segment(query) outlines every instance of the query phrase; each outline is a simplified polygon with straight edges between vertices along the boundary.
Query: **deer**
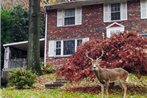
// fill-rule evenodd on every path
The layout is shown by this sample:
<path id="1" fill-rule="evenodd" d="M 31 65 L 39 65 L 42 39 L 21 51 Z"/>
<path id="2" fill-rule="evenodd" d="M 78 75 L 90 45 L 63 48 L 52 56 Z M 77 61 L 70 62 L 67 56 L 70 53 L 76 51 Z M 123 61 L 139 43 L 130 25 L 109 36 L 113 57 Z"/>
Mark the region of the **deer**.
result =
<path id="1" fill-rule="evenodd" d="M 86 53 L 86 57 L 91 60 L 92 68 L 92 69 L 100 83 L 101 89 L 101 97 L 103 98 L 104 96 L 104 90 L 106 87 L 106 98 L 108 98 L 108 93 L 109 85 L 110 83 L 114 83 L 118 82 L 120 85 L 122 89 L 123 93 L 122 98 L 125 98 L 126 96 L 127 88 L 127 84 L 126 84 L 128 80 L 128 77 L 129 73 L 125 70 L 122 68 L 112 68 L 114 69 L 102 68 L 100 65 L 100 64 L 102 60 L 101 58 L 103 57 L 104 53 L 103 49 L 102 51 L 101 56 L 97 57 L 99 58 L 94 59 L 90 57 L 89 56 L 87 50 Z"/>

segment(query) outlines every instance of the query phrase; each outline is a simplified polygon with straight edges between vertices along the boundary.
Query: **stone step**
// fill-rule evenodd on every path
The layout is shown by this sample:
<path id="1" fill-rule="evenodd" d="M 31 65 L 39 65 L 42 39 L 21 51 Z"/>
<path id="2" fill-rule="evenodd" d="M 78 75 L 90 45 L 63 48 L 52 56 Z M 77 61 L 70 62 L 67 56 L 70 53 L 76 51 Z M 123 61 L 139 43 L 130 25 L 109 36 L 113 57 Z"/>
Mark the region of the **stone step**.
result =
<path id="1" fill-rule="evenodd" d="M 64 85 L 63 83 L 58 82 L 54 82 L 50 84 L 45 84 L 45 87 L 48 89 L 55 89 L 60 87 Z"/>
<path id="2" fill-rule="evenodd" d="M 47 89 L 54 89 L 58 88 L 62 86 L 66 83 L 67 83 L 67 79 L 62 79 L 58 78 L 57 80 L 56 78 L 56 81 L 52 83 L 46 83 L 45 86 Z"/>

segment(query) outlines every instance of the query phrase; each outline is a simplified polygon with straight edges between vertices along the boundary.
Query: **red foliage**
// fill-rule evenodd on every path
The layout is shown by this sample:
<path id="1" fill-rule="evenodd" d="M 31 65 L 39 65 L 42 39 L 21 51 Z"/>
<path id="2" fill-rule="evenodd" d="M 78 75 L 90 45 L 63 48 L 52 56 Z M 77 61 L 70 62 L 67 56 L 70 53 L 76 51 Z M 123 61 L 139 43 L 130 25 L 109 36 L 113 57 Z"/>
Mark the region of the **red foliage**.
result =
<path id="1" fill-rule="evenodd" d="M 65 62 L 63 67 L 59 69 L 58 74 L 64 76 L 69 80 L 72 81 L 76 81 L 84 78 L 90 76 L 93 80 L 95 76 L 91 69 L 92 66 L 90 61 L 85 55 L 86 51 L 90 52 L 89 53 L 89 56 L 95 59 L 101 55 L 101 51 L 102 49 L 104 50 L 104 54 L 102 58 L 101 67 L 113 68 L 117 67 L 121 67 L 132 73 L 135 73 L 138 77 L 141 75 L 147 75 L 147 53 L 144 52 L 143 49 L 147 49 L 147 38 L 139 36 L 138 37 L 138 33 L 134 32 L 125 33 L 127 32 L 116 35 L 113 36 L 113 37 L 106 39 L 99 41 L 101 40 L 93 40 L 88 42 L 84 44 L 79 47 L 77 52 L 71 57 L 68 60 L 68 62 Z"/>

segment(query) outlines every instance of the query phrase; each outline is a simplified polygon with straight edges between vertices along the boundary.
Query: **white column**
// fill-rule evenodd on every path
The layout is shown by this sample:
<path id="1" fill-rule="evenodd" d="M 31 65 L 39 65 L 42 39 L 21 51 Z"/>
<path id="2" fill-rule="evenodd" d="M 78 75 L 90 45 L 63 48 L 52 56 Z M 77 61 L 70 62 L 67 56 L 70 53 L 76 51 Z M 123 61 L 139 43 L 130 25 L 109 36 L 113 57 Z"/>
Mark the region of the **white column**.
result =
<path id="1" fill-rule="evenodd" d="M 46 64 L 47 52 L 47 33 L 48 27 L 47 22 L 48 24 L 48 18 L 47 20 L 48 16 L 46 11 L 45 16 L 45 39 L 44 44 L 45 42 L 44 46 L 45 44 L 44 49 L 44 64 Z"/>
<path id="2" fill-rule="evenodd" d="M 4 68 L 8 68 L 10 66 L 8 66 L 10 58 L 10 47 L 5 47 L 4 60 Z"/>

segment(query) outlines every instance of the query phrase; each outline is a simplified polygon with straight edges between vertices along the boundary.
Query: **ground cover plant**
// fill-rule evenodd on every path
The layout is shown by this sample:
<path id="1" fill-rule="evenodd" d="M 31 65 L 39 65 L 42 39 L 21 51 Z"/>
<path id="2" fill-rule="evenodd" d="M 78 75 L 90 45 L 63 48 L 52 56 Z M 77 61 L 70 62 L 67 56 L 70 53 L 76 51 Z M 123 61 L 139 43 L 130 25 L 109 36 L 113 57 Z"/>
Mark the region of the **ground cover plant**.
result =
<path id="1" fill-rule="evenodd" d="M 72 57 L 68 59 L 68 61 L 64 63 L 64 65 L 58 72 L 59 75 L 65 76 L 68 80 L 73 81 L 77 81 L 87 77 L 91 77 L 92 80 L 93 78 L 94 80 L 95 76 L 91 69 L 91 64 L 90 60 L 85 56 L 87 50 L 90 57 L 95 59 L 101 55 L 101 51 L 103 50 L 104 51 L 104 55 L 103 55 L 101 64 L 100 65 L 101 67 L 112 68 L 121 67 L 127 70 L 128 72 L 133 73 L 139 78 L 143 75 L 147 75 L 147 53 L 143 50 L 146 49 L 147 49 L 147 38 L 139 36 L 139 34 L 135 32 L 125 32 L 118 35 L 114 35 L 113 37 L 105 39 L 106 40 L 94 40 L 90 41 L 79 47 L 79 48 L 76 53 Z"/>

